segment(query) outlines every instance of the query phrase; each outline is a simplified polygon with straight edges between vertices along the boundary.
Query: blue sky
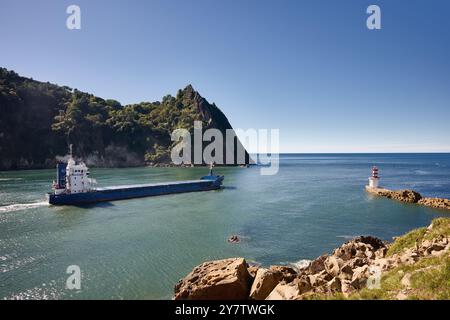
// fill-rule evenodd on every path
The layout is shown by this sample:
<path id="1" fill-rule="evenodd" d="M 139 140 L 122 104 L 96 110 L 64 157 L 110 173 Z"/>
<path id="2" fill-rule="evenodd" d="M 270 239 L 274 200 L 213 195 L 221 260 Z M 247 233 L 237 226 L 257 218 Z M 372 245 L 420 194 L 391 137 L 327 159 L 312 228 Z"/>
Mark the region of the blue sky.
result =
<path id="1" fill-rule="evenodd" d="M 281 152 L 450 152 L 450 2 L 445 0 L 378 1 L 374 0 L 318 1 L 196 0 L 100 1 L 62 0 L 44 1 L 0 0 L 0 65 L 35 79 L 70 86 L 106 98 L 116 99 L 124 104 L 158 100 L 168 93 L 174 94 L 189 83 L 211 102 L 215 102 L 224 112 L 235 128 L 280 128 Z M 382 15 L 382 29 L 371 31 L 366 28 L 366 8 L 371 4 L 380 5 Z M 82 30 L 66 29 L 66 7 L 71 4 L 80 5 L 82 15 Z"/>

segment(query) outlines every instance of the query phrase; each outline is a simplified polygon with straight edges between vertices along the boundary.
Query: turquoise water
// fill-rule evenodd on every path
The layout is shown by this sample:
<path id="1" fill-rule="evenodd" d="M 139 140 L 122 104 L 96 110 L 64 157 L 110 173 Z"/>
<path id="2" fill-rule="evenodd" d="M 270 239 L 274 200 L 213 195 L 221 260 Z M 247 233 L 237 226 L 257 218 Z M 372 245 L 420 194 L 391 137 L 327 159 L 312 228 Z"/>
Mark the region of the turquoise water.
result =
<path id="1" fill-rule="evenodd" d="M 225 189 L 216 191 L 127 200 L 87 207 L 53 207 L 45 204 L 45 195 L 54 177 L 54 170 L 0 172 L 0 298 L 99 299 L 167 299 L 171 297 L 174 284 L 196 265 L 206 260 L 243 255 L 248 260 L 263 264 L 291 264 L 303 259 L 311 259 L 338 246 L 347 239 L 362 234 L 369 234 L 388 240 L 413 228 L 426 225 L 436 216 L 450 216 L 444 211 L 373 197 L 365 193 L 364 188 L 372 165 L 379 165 L 382 185 L 389 188 L 412 188 L 426 195 L 450 198 L 450 154 L 378 154 L 374 155 L 282 155 L 279 173 L 274 176 L 260 176 L 260 167 L 242 168 L 217 168 L 216 172 L 225 174 Z M 91 169 L 92 174 L 102 186 L 197 178 L 206 172 L 206 168 L 131 168 L 127 169 Z M 81 290 L 73 291 L 65 288 L 68 265 L 78 265 L 82 270 Z M 241 235 L 242 243 L 230 244 L 225 240 L 232 234 Z"/>

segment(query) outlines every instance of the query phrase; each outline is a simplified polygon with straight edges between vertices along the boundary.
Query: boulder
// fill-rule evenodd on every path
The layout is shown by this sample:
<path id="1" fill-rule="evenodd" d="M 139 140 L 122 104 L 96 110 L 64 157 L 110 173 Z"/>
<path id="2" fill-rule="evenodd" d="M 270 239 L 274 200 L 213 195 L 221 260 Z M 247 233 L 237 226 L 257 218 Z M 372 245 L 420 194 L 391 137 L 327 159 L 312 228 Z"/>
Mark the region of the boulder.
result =
<path id="1" fill-rule="evenodd" d="M 369 269 L 368 265 L 365 265 L 354 269 L 351 282 L 352 286 L 356 288 L 356 289 L 360 289 L 364 287 L 366 285 L 368 277 L 370 276 Z"/>
<path id="2" fill-rule="evenodd" d="M 326 281 L 330 281 L 333 277 L 333 276 L 329 274 L 326 270 L 324 270 L 317 274 L 318 276 Z"/>
<path id="3" fill-rule="evenodd" d="M 256 274 L 260 267 L 256 265 L 251 265 L 247 267 L 248 271 L 252 278 L 255 278 Z"/>
<path id="4" fill-rule="evenodd" d="M 239 243 L 240 241 L 240 239 L 238 235 L 233 235 L 229 237 L 227 241 L 231 243 Z"/>
<path id="5" fill-rule="evenodd" d="M 326 287 L 327 291 L 332 292 L 341 292 L 341 279 L 340 279 L 337 277 L 335 277 L 326 284 Z"/>
<path id="6" fill-rule="evenodd" d="M 311 274 L 313 275 L 308 275 L 309 281 L 312 287 L 316 287 L 320 286 L 324 284 L 331 279 L 326 280 L 319 274 Z"/>
<path id="7" fill-rule="evenodd" d="M 310 283 L 310 278 L 307 276 L 304 275 L 297 278 L 292 282 L 298 286 L 299 294 L 302 294 L 311 290 L 312 288 L 311 281 Z"/>
<path id="8" fill-rule="evenodd" d="M 441 235 L 431 240 L 423 240 L 418 247 L 417 251 L 425 256 L 431 255 L 430 254 L 434 251 L 440 251 L 445 249 L 449 245 L 450 239 Z"/>
<path id="9" fill-rule="evenodd" d="M 299 299 L 301 295 L 307 292 L 311 291 L 312 287 L 311 282 L 310 284 L 309 276 L 303 275 L 297 278 L 296 278 L 290 283 L 281 283 L 276 286 L 266 299 L 267 300 L 288 300 Z"/>
<path id="10" fill-rule="evenodd" d="M 276 275 L 278 282 L 282 282 L 289 283 L 293 281 L 297 276 L 297 272 L 294 268 L 286 266 L 272 266 L 268 269 Z"/>
<path id="11" fill-rule="evenodd" d="M 384 242 L 380 239 L 372 236 L 360 236 L 356 238 L 352 241 L 363 243 L 367 245 L 370 245 L 372 249 L 376 251 L 377 250 L 381 248 L 385 248 L 386 246 Z"/>
<path id="12" fill-rule="evenodd" d="M 375 257 L 376 259 L 385 258 L 386 255 L 388 250 L 387 247 L 383 247 L 379 249 L 375 252 Z"/>
<path id="13" fill-rule="evenodd" d="M 396 260 L 395 259 L 385 258 L 381 258 L 376 260 L 373 262 L 373 265 L 379 267 L 382 272 L 385 271 L 387 271 L 397 266 Z"/>
<path id="14" fill-rule="evenodd" d="M 206 262 L 194 268 L 192 272 L 183 279 L 179 281 L 175 288 L 174 300 L 243 300 L 248 298 L 250 290 L 251 277 L 247 269 L 247 265 L 244 258 L 232 258 L 228 259 Z"/>
<path id="15" fill-rule="evenodd" d="M 409 288 L 411 287 L 411 278 L 412 274 L 410 273 L 406 273 L 402 278 L 400 283 L 401 283 L 402 286 L 408 289 Z"/>
<path id="16" fill-rule="evenodd" d="M 415 248 L 409 248 L 402 252 L 400 256 L 400 262 L 409 265 L 413 264 L 418 260 L 420 256 L 418 252 Z"/>
<path id="17" fill-rule="evenodd" d="M 347 265 L 351 267 L 351 269 L 355 269 L 356 268 L 364 265 L 369 264 L 369 260 L 365 257 L 361 258 L 357 257 L 353 259 L 346 262 L 345 265 Z"/>
<path id="18" fill-rule="evenodd" d="M 348 297 L 357 290 L 356 289 L 352 284 L 352 281 L 348 280 L 342 280 L 341 278 L 341 290 L 345 297 Z"/>
<path id="19" fill-rule="evenodd" d="M 434 208 L 441 209 L 450 210 L 450 201 L 449 199 L 435 198 L 423 198 L 418 201 L 419 204 Z"/>
<path id="20" fill-rule="evenodd" d="M 324 270 L 325 270 L 324 262 L 328 256 L 327 254 L 324 254 L 312 261 L 311 262 L 308 268 L 309 273 L 312 274 L 316 274 Z"/>
<path id="21" fill-rule="evenodd" d="M 351 280 L 353 275 L 353 269 L 351 266 L 351 261 L 350 261 L 346 263 L 345 263 L 341 268 L 339 276 L 341 280 L 342 279 Z"/>
<path id="22" fill-rule="evenodd" d="M 418 192 L 411 190 L 401 190 L 397 191 L 393 191 L 391 195 L 391 198 L 395 200 L 411 203 L 417 203 L 422 197 Z"/>
<path id="23" fill-rule="evenodd" d="M 250 298 L 256 300 L 262 300 L 266 298 L 279 283 L 279 278 L 276 273 L 264 268 L 260 268 L 257 272 L 253 283 L 250 292 Z"/>
<path id="24" fill-rule="evenodd" d="M 334 277 L 338 276 L 339 273 L 341 268 L 344 263 L 342 259 L 334 256 L 329 256 L 325 261 L 324 263 L 325 269 L 327 273 Z"/>
<path id="25" fill-rule="evenodd" d="M 371 259 L 372 260 L 376 258 L 374 257 L 376 257 L 374 252 L 370 250 L 368 250 L 365 252 L 365 256 L 367 259 Z"/>
<path id="26" fill-rule="evenodd" d="M 295 285 L 297 284 L 290 282 L 292 283 L 279 283 L 273 290 L 266 299 L 267 300 L 291 300 L 296 299 L 299 295 L 299 290 L 298 285 Z"/>
<path id="27" fill-rule="evenodd" d="M 368 236 L 359 236 L 347 242 L 340 247 L 334 250 L 333 255 L 345 261 L 351 260 L 356 257 L 360 258 L 364 258 L 375 259 L 375 252 L 378 250 L 385 249 L 386 247 L 384 243 L 379 239 L 374 237 Z"/>

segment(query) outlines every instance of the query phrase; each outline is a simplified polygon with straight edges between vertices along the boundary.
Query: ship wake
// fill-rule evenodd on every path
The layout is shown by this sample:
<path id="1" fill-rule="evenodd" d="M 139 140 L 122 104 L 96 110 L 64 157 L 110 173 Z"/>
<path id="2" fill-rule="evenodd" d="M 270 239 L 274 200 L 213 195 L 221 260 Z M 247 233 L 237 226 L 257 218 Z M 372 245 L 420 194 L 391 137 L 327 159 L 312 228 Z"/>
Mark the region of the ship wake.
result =
<path id="1" fill-rule="evenodd" d="M 49 205 L 47 201 L 38 201 L 40 202 L 26 203 L 20 203 L 12 204 L 4 206 L 0 206 L 0 213 L 5 213 L 30 209 L 41 207 Z"/>

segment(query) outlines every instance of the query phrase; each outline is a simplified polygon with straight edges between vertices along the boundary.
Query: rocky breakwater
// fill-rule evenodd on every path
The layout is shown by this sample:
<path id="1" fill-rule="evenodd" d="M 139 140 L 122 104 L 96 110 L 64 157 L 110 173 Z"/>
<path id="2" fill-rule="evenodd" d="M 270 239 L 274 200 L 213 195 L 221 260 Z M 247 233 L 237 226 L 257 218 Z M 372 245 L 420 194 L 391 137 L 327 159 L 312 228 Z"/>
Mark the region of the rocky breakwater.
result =
<path id="1" fill-rule="evenodd" d="M 450 200 L 442 198 L 432 198 L 424 197 L 419 193 L 413 190 L 392 190 L 381 188 L 373 188 L 366 185 L 366 190 L 367 192 L 378 196 L 382 196 L 391 199 L 399 201 L 411 203 L 415 203 L 426 206 L 434 208 L 441 209 L 450 210 Z"/>
<path id="2" fill-rule="evenodd" d="M 423 259 L 430 257 L 450 256 L 450 219 L 440 218 L 427 228 L 418 229 L 407 235 L 397 238 L 393 243 L 389 244 L 371 236 L 360 236 L 345 243 L 330 254 L 325 254 L 310 262 L 307 266 L 297 270 L 288 266 L 277 266 L 263 267 L 249 266 L 243 258 L 235 258 L 206 262 L 198 266 L 175 286 L 174 300 L 192 299 L 277 300 L 295 300 L 325 298 L 339 295 L 343 298 L 350 298 L 356 295 L 359 291 L 366 290 L 369 284 L 376 281 L 392 270 L 404 266 L 410 268 Z M 399 284 L 398 292 L 395 292 L 394 298 L 405 298 L 404 288 Z M 404 276 L 411 277 L 411 273 Z"/>

